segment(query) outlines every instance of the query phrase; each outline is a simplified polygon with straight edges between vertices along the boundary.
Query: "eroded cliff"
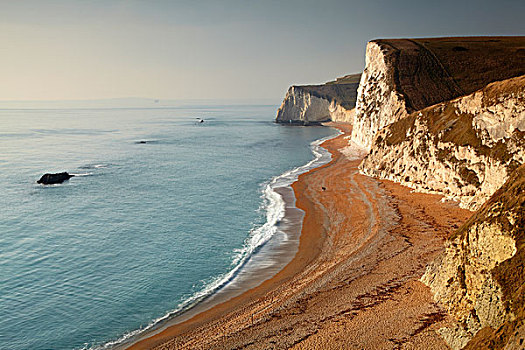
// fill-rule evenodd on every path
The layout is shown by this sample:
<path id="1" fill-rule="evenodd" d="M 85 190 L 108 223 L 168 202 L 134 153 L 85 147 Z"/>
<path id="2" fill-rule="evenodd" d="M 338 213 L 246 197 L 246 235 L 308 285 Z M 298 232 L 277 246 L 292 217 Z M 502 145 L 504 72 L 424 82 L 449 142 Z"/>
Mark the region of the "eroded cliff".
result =
<path id="1" fill-rule="evenodd" d="M 354 118 L 354 110 L 357 93 L 357 87 L 359 83 L 360 74 L 346 76 L 322 85 L 316 85 L 294 86 L 290 87 L 277 113 L 276 121 L 280 123 L 290 123 L 306 125 L 311 124 L 315 124 L 326 121 L 335 121 L 351 123 Z"/>
<path id="2" fill-rule="evenodd" d="M 395 53 L 387 48 L 375 42 L 369 42 L 366 49 L 366 63 L 357 92 L 356 111 L 353 125 L 352 136 L 352 141 L 358 145 L 366 149 L 370 149 L 373 140 L 377 131 L 383 128 L 393 122 L 407 115 L 407 108 L 404 96 L 396 89 L 395 80 Z"/>
<path id="3" fill-rule="evenodd" d="M 436 301 L 445 308 L 454 319 L 451 325 L 439 331 L 453 349 L 460 349 L 464 347 L 471 349 L 495 348 L 518 349 L 524 342 L 525 272 L 523 266 L 525 259 L 525 164 L 514 171 L 507 181 L 481 209 L 459 229 L 455 236 L 448 242 L 445 253 L 429 266 L 421 280 L 430 287 Z"/>
<path id="4" fill-rule="evenodd" d="M 463 207 L 473 210 L 478 209 L 506 180 L 509 174 L 525 161 L 525 75 L 492 84 L 472 94 L 423 109 L 397 121 L 378 131 L 371 150 L 360 166 L 361 171 L 368 175 L 392 180 L 421 191 L 442 194 L 451 199 L 458 200 Z"/>
<path id="5" fill-rule="evenodd" d="M 444 253 L 428 267 L 422 281 L 430 287 L 436 302 L 446 310 L 450 319 L 449 325 L 438 331 L 453 349 L 523 349 L 525 345 L 525 73 L 525 37 L 476 37 L 472 38 L 453 38 L 374 40 L 366 47 L 366 65 L 357 90 L 355 116 L 350 113 L 350 108 L 324 90 L 328 86 L 291 87 L 278 113 L 278 121 L 308 122 L 354 118 L 350 147 L 342 149 L 344 154 L 351 158 L 363 153 L 367 154 L 360 166 L 360 171 L 365 174 L 395 181 L 420 191 L 441 194 L 460 203 L 462 207 L 477 211 L 448 242 Z"/>
<path id="6" fill-rule="evenodd" d="M 414 112 L 435 104 L 469 94 L 484 87 L 491 82 L 507 79 L 525 74 L 525 37 L 475 37 L 471 38 L 394 39 L 375 40 L 368 43 L 366 51 L 366 64 L 358 91 L 356 106 L 356 114 L 352 136 L 353 141 L 369 150 L 376 133 L 384 127 Z"/>

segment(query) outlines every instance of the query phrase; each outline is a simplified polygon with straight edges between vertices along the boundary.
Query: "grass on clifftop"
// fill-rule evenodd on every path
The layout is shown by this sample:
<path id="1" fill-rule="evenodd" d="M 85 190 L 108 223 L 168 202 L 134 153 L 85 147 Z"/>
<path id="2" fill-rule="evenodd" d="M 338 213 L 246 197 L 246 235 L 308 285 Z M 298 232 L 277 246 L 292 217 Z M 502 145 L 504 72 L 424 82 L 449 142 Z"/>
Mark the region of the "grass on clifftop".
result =
<path id="1" fill-rule="evenodd" d="M 339 84 L 359 84 L 361 76 L 361 73 L 356 73 L 358 74 L 353 74 L 344 76 L 342 77 L 336 78 L 336 80 L 327 82 L 326 85 Z"/>
<path id="2" fill-rule="evenodd" d="M 295 86 L 295 88 L 300 89 L 314 96 L 325 99 L 331 102 L 335 101 L 346 109 L 353 109 L 355 106 L 357 98 L 357 89 L 359 85 L 361 74 L 355 74 L 351 75 L 348 75 L 322 85 L 307 85 Z"/>
<path id="3" fill-rule="evenodd" d="M 525 37 L 469 37 L 414 39 L 383 39 L 374 41 L 388 49 L 390 64 L 393 70 L 393 82 L 398 92 L 402 93 L 405 97 L 409 111 L 416 111 L 432 105 L 466 95 L 480 89 L 493 82 L 507 79 L 525 74 Z"/>

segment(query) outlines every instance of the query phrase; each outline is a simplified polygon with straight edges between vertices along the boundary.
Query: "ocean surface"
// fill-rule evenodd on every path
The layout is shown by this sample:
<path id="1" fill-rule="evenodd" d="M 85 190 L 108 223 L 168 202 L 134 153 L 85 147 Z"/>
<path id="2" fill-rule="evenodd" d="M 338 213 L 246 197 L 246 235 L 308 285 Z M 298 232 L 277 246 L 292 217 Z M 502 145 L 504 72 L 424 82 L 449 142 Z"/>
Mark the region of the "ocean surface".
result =
<path id="1" fill-rule="evenodd" d="M 194 103 L 174 107 L 110 108 L 34 108 L 0 109 L 0 349 L 70 349 L 109 348 L 155 326 L 224 288 L 254 259 L 264 260 L 262 248 L 277 237 L 284 210 L 283 200 L 272 188 L 288 185 L 300 172 L 327 160 L 313 141 L 335 135 L 334 129 L 318 127 L 291 127 L 273 124 L 276 105 L 201 105 Z M 60 185 L 43 186 L 35 183 L 43 173 L 67 171 L 77 176 Z"/>

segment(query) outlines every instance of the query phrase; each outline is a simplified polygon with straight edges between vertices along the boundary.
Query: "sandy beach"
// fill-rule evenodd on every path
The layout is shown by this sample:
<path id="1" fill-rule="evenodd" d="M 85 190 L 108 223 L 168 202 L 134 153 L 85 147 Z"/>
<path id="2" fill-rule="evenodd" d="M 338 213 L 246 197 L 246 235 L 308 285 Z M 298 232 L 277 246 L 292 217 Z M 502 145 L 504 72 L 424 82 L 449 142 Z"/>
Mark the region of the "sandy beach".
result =
<path id="1" fill-rule="evenodd" d="M 305 211 L 298 252 L 291 262 L 273 277 L 244 293 L 133 345 L 129 349 L 332 349 L 403 349 L 427 347 L 434 349 L 448 349 L 446 345 L 434 330 L 448 322 L 445 315 L 433 302 L 428 288 L 419 282 L 427 264 L 443 249 L 444 240 L 472 214 L 468 211 L 461 209 L 454 203 L 441 202 L 441 196 L 415 193 L 400 185 L 363 176 L 358 173 L 359 159 L 351 160 L 340 151 L 349 142 L 345 138 L 352 130 L 347 124 L 329 124 L 341 130 L 343 134 L 322 144 L 333 154 L 332 162 L 301 175 L 293 187 L 297 200 L 296 205 Z"/>

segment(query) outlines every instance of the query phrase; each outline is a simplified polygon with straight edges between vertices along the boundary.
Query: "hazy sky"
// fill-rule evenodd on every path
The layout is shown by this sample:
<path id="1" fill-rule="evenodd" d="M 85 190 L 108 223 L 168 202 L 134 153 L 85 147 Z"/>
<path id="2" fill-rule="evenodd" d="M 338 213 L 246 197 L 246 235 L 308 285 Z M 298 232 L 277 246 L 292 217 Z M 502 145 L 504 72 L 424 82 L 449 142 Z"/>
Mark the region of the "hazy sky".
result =
<path id="1" fill-rule="evenodd" d="M 525 0 L 469 1 L 456 0 L 348 1 L 248 1 L 117 1 L 103 0 L 65 1 L 45 1 L 0 0 L 0 100 L 92 99 L 96 98 L 135 97 L 185 99 L 227 98 L 231 99 L 262 98 L 281 99 L 290 84 L 322 83 L 339 76 L 363 70 L 365 42 L 375 38 L 474 35 L 525 35 Z"/>

